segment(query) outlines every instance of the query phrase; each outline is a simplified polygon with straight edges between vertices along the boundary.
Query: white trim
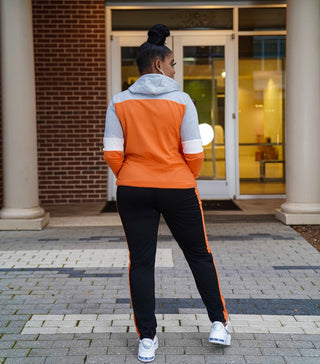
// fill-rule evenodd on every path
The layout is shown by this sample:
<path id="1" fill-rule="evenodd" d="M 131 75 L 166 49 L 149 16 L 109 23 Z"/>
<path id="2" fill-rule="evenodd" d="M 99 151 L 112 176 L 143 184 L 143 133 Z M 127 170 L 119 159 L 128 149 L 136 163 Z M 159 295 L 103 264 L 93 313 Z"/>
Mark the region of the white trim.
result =
<path id="1" fill-rule="evenodd" d="M 262 195 L 258 194 L 260 195 L 240 195 L 236 197 L 237 200 L 262 199 L 285 199 L 286 197 L 286 195 L 284 194 L 276 194 Z"/>
<path id="2" fill-rule="evenodd" d="M 111 59 L 114 50 L 112 46 L 114 47 L 112 40 L 111 42 L 112 34 L 112 27 L 111 10 L 108 6 L 105 9 L 105 17 L 106 39 L 106 54 L 107 80 L 107 103 L 111 102 L 113 92 L 112 90 L 113 84 L 112 69 L 111 65 L 112 65 Z M 108 181 L 107 194 L 108 200 L 114 200 L 116 195 L 116 179 L 110 167 L 108 167 Z"/>
<path id="3" fill-rule="evenodd" d="M 124 145 L 124 139 L 122 138 L 113 138 L 105 137 L 104 136 L 103 141 L 104 146 L 103 151 L 123 151 Z"/>
<path id="4" fill-rule="evenodd" d="M 232 198 L 236 192 L 236 171 L 237 161 L 235 160 L 236 152 L 238 145 L 238 141 L 235 137 L 236 127 L 236 119 L 233 118 L 233 115 L 237 115 L 235 106 L 236 104 L 237 95 L 235 92 L 236 88 L 234 87 L 236 83 L 235 72 L 234 72 L 236 60 L 235 54 L 235 37 L 234 34 L 228 37 L 225 46 L 225 68 L 226 72 L 225 85 L 225 141 L 226 179 L 228 184 L 227 187 L 229 198 Z"/>
<path id="5" fill-rule="evenodd" d="M 234 33 L 234 30 L 230 29 L 231 30 L 171 30 L 170 33 L 171 36 L 192 36 L 196 38 L 204 36 L 215 36 L 213 37 L 220 36 L 230 35 Z M 142 42 L 147 40 L 147 31 L 121 31 L 112 31 L 112 36 L 117 37 L 121 37 L 121 46 L 128 46 L 133 45 L 131 40 L 141 37 Z M 167 42 L 170 41 L 171 37 L 167 38 Z M 167 43 L 167 45 L 170 49 L 170 43 Z M 141 43 L 135 45 L 137 46 L 141 44 Z M 124 39 L 125 37 L 129 40 Z M 195 35 L 195 31 L 197 35 Z"/>
<path id="6" fill-rule="evenodd" d="M 214 180 L 216 181 L 208 180 L 199 180 L 201 179 L 197 180 L 197 184 L 201 200 L 202 199 L 231 199 L 232 195 L 230 194 L 228 182 L 225 180 Z"/>
<path id="7" fill-rule="evenodd" d="M 168 3 L 166 1 L 160 2 L 155 2 L 148 5 L 143 2 L 138 1 L 129 5 L 121 0 L 117 4 L 107 5 L 105 6 L 109 9 L 114 10 L 121 9 L 121 10 L 142 9 L 161 9 L 165 8 L 176 9 L 217 9 L 240 8 L 282 8 L 287 6 L 287 4 L 252 4 L 252 1 L 247 1 L 247 4 L 232 4 L 230 0 L 228 4 L 209 4 L 206 2 L 197 1 L 197 3 L 185 1 Z"/>
<path id="8" fill-rule="evenodd" d="M 183 142 L 182 143 L 183 150 L 184 154 L 194 154 L 201 153 L 203 150 L 202 143 L 201 139 L 196 139 L 194 140 L 190 140 Z"/>
<path id="9" fill-rule="evenodd" d="M 260 31 L 238 31 L 239 36 L 257 36 L 262 35 L 260 36 L 273 35 L 277 35 L 277 36 L 281 35 L 285 35 L 288 33 L 284 30 L 280 30 L 276 31 L 272 30 L 268 31 L 267 30 L 264 30 Z"/>
<path id="10" fill-rule="evenodd" d="M 107 77 L 108 77 L 106 86 L 107 92 L 107 102 L 111 101 L 112 97 L 112 84 L 113 83 L 108 80 L 112 80 L 111 65 L 111 53 L 113 53 L 109 51 L 111 48 L 111 35 L 112 31 L 111 16 L 111 10 L 107 7 L 106 6 L 105 13 L 105 17 L 106 37 L 106 59 Z"/>
<path id="11" fill-rule="evenodd" d="M 234 123 L 234 132 L 235 146 L 234 153 L 235 167 L 234 165 L 235 171 L 235 197 L 238 199 L 240 195 L 240 177 L 239 162 L 240 164 L 239 155 L 239 102 L 238 98 L 239 92 L 239 34 L 237 30 L 239 23 L 239 13 L 238 8 L 234 8 L 234 20 L 235 36 L 234 43 L 234 54 L 238 56 L 234 56 L 234 112 L 235 116 Z"/>

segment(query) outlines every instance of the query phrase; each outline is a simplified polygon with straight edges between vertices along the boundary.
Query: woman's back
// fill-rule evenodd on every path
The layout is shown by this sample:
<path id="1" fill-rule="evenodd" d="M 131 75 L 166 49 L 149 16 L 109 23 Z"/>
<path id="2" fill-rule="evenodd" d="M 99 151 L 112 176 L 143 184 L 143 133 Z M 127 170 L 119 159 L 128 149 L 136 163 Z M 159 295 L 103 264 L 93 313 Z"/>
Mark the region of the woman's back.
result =
<path id="1" fill-rule="evenodd" d="M 139 187 L 174 188 L 188 188 L 196 186 L 192 172 L 186 163 L 183 151 L 182 143 L 191 140 L 199 139 L 198 128 L 195 128 L 195 134 L 190 126 L 197 118 L 196 112 L 193 103 L 188 95 L 179 91 L 179 84 L 172 79 L 165 76 L 153 74 L 148 74 L 143 76 L 127 90 L 117 95 L 113 98 L 112 104 L 116 118 L 121 124 L 124 141 L 124 161 L 118 176 L 117 184 Z M 198 152 L 201 152 L 201 144 Z"/>

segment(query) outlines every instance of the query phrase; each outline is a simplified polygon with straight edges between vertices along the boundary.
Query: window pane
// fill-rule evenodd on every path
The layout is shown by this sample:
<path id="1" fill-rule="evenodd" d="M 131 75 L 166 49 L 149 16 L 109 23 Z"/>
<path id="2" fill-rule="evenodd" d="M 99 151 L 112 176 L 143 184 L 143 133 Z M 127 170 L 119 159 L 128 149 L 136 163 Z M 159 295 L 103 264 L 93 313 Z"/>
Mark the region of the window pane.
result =
<path id="1" fill-rule="evenodd" d="M 133 84 L 140 76 L 137 65 L 136 64 L 136 57 L 139 47 L 121 47 L 121 77 L 122 91 L 126 90 L 129 86 Z"/>
<path id="2" fill-rule="evenodd" d="M 163 23 L 171 30 L 196 29 L 233 29 L 233 13 L 232 9 L 140 9 L 118 10 L 112 10 L 112 30 L 148 30 L 155 24 Z"/>
<path id="3" fill-rule="evenodd" d="M 243 31 L 252 30 L 286 30 L 286 8 L 239 8 L 239 30 Z"/>
<path id="4" fill-rule="evenodd" d="M 240 187 L 240 194 L 285 194 L 285 183 L 284 128 L 285 56 L 285 37 L 279 36 L 251 36 L 239 38 L 239 153 Z"/>
<path id="5" fill-rule="evenodd" d="M 213 140 L 204 146 L 205 159 L 200 174 L 200 179 L 219 180 L 226 180 L 225 141 L 224 137 L 225 127 L 225 76 L 224 46 L 184 46 L 183 51 L 184 91 L 188 93 L 194 102 L 197 109 L 200 124 L 207 124 L 210 131 L 213 132 Z"/>

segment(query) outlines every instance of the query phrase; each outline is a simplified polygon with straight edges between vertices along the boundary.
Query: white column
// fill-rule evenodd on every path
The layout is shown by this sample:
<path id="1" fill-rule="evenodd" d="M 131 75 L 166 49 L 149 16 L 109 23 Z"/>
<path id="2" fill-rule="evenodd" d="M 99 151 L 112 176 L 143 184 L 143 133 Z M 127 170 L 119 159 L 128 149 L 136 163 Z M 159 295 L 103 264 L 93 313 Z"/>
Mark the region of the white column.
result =
<path id="1" fill-rule="evenodd" d="M 2 87 L 2 114 L 3 160 L 4 207 L 0 212 L 0 230 L 23 229 L 41 229 L 48 221 L 49 217 L 39 205 L 38 190 L 37 146 L 36 125 L 35 86 L 33 42 L 32 0 L 0 0 L 1 20 L 1 65 Z"/>
<path id="2" fill-rule="evenodd" d="M 320 0 L 310 0 L 306 1 L 296 0 L 287 0 L 287 35 L 286 66 L 287 70 L 286 83 L 286 180 L 287 198 L 280 211 L 276 211 L 277 218 L 287 224 L 320 224 L 320 218 L 320 83 Z"/>

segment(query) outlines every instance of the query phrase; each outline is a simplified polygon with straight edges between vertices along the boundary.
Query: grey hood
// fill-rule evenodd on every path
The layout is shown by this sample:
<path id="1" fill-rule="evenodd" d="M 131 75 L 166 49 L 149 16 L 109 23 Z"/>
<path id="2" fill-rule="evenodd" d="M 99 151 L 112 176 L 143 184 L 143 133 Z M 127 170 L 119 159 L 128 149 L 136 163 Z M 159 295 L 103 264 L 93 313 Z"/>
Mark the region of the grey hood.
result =
<path id="1" fill-rule="evenodd" d="M 157 74 L 147 74 L 140 77 L 133 85 L 129 87 L 129 91 L 134 94 L 157 95 L 175 91 L 179 91 L 179 85 L 176 81 L 169 77 L 163 75 Z"/>

